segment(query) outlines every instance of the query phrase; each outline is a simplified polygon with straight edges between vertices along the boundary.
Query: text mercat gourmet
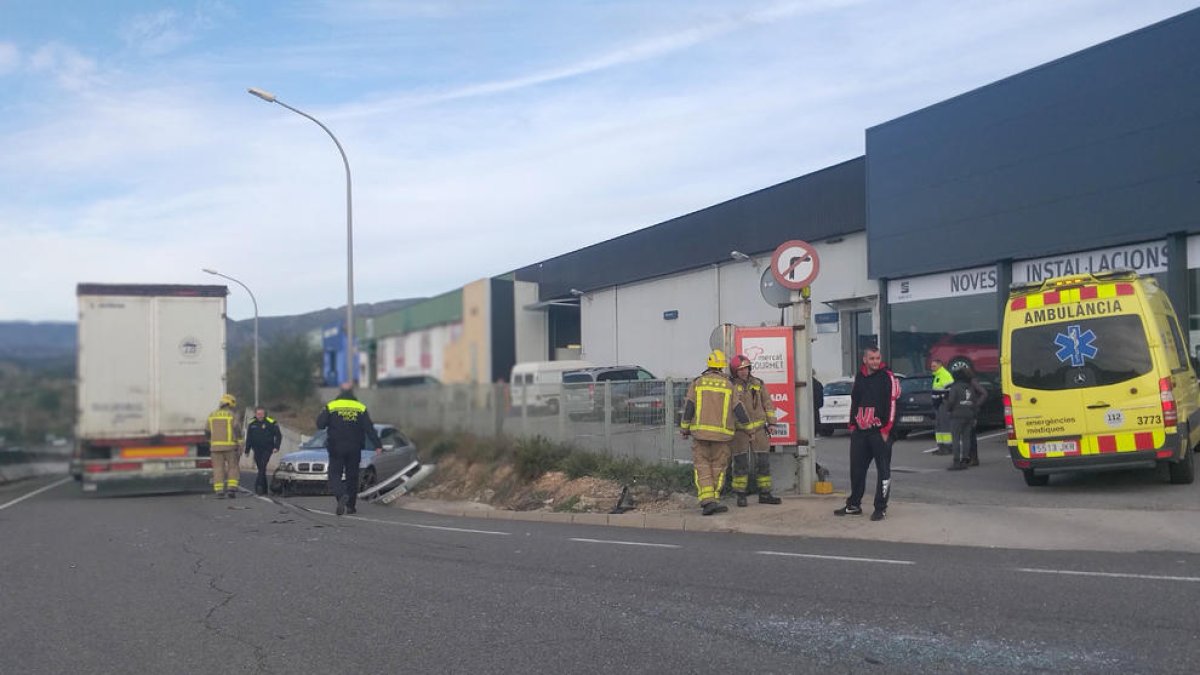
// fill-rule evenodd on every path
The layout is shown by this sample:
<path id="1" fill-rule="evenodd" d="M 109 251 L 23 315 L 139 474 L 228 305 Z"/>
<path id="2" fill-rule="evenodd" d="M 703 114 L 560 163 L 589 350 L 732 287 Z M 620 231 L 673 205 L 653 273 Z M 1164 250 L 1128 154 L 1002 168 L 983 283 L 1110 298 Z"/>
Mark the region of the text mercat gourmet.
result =
<path id="1" fill-rule="evenodd" d="M 1059 305 L 1027 310 L 1024 320 L 1025 325 L 1108 315 L 1122 313 L 1122 306 L 1119 299 L 1104 299 L 1075 304 Z"/>

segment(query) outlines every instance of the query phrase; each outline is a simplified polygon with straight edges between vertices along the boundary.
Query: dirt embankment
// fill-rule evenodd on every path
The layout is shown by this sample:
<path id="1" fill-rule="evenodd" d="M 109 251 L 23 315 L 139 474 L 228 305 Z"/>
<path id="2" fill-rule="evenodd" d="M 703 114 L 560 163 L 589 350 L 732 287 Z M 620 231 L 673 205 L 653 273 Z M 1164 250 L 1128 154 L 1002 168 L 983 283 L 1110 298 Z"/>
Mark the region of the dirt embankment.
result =
<path id="1" fill-rule="evenodd" d="M 436 471 L 413 492 L 419 498 L 486 503 L 497 508 L 522 511 L 541 510 L 564 512 L 610 512 L 618 503 L 624 486 L 616 481 L 587 476 L 571 479 L 562 471 L 551 471 L 532 481 L 522 480 L 511 464 L 469 463 L 458 457 L 446 456 L 438 460 Z M 694 507 L 695 498 L 681 493 L 652 489 L 646 486 L 630 485 L 630 492 L 636 512 L 665 512 Z"/>

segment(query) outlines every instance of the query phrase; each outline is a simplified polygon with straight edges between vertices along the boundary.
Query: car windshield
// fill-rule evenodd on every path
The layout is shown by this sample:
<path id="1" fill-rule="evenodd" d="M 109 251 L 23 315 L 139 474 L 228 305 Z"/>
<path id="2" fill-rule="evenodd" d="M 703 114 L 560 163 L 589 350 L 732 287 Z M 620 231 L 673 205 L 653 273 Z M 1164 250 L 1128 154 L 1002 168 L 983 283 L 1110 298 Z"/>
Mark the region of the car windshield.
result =
<path id="1" fill-rule="evenodd" d="M 900 379 L 901 393 L 912 393 L 922 391 L 927 391 L 932 389 L 932 377 L 928 376 L 918 376 L 914 377 L 907 377 Z"/>
<path id="2" fill-rule="evenodd" d="M 325 439 L 327 434 L 326 430 L 318 430 L 314 436 L 306 440 L 298 446 L 302 449 L 325 449 L 326 445 Z"/>
<path id="3" fill-rule="evenodd" d="M 841 381 L 839 382 L 833 382 L 824 386 L 823 392 L 825 396 L 843 396 L 851 394 L 852 385 L 852 381 Z"/>
<path id="4" fill-rule="evenodd" d="M 1012 384 L 1018 387 L 1048 391 L 1117 384 L 1150 372 L 1152 368 L 1151 356 L 1141 318 L 1137 315 L 1117 315 L 1091 319 L 1080 319 L 1013 330 L 1011 341 Z"/>

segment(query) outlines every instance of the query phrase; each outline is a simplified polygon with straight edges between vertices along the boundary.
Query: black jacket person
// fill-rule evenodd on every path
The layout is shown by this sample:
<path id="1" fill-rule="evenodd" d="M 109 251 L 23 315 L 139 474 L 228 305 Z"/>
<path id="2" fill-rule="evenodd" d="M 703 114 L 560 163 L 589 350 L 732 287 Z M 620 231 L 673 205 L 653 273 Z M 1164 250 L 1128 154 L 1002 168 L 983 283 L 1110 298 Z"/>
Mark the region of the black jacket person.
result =
<path id="1" fill-rule="evenodd" d="M 382 444 L 365 405 L 357 400 L 349 386 L 343 385 L 339 395 L 329 402 L 319 414 L 316 421 L 317 429 L 327 429 L 326 447 L 329 455 L 328 476 L 329 484 L 337 501 L 337 514 L 355 513 L 361 451 L 367 447 L 374 447 L 377 453 L 382 452 Z"/>
<path id="2" fill-rule="evenodd" d="M 261 495 L 266 494 L 268 488 L 267 469 L 268 463 L 272 454 L 279 451 L 282 439 L 282 435 L 279 426 L 273 418 L 267 416 L 264 408 L 260 407 L 255 409 L 255 416 L 247 426 L 245 436 L 246 454 L 254 453 L 254 459 L 257 469 L 255 488 L 256 493 Z"/>

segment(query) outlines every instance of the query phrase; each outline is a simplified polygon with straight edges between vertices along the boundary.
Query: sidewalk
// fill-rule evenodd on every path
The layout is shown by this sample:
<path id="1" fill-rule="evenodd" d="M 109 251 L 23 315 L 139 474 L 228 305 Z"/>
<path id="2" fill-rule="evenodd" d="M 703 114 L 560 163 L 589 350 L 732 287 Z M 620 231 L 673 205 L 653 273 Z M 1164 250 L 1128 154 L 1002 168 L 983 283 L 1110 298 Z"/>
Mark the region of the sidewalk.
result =
<path id="1" fill-rule="evenodd" d="M 420 512 L 488 519 L 567 523 L 636 528 L 826 538 L 845 538 L 897 542 L 997 548 L 1109 551 L 1113 552 L 1156 551 L 1200 552 L 1200 519 L 1194 511 L 1148 511 L 1070 508 L 1062 509 L 984 506 L 949 506 L 892 500 L 886 520 L 872 523 L 867 516 L 834 517 L 832 511 L 843 504 L 844 496 L 784 496 L 781 506 L 758 505 L 752 498 L 750 506 L 739 509 L 726 499 L 730 512 L 708 517 L 701 516 L 698 509 L 664 514 L 643 514 L 636 511 L 618 515 L 591 513 L 577 514 L 536 511 L 522 512 L 500 510 L 484 504 L 427 500 L 405 495 L 392 505 Z"/>

